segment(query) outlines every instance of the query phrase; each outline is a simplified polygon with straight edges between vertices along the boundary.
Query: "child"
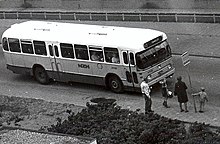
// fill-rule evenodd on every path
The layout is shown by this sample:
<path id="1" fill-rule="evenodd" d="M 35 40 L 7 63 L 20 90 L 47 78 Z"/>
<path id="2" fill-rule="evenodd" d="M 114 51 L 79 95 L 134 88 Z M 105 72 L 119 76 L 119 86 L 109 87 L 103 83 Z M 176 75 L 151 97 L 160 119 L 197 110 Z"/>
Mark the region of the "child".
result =
<path id="1" fill-rule="evenodd" d="M 191 95 L 194 96 L 199 96 L 200 108 L 199 112 L 202 113 L 204 112 L 204 109 L 205 101 L 209 102 L 208 101 L 208 97 L 206 91 L 205 93 L 205 88 L 203 87 L 201 87 L 201 91 L 197 93 Z"/>

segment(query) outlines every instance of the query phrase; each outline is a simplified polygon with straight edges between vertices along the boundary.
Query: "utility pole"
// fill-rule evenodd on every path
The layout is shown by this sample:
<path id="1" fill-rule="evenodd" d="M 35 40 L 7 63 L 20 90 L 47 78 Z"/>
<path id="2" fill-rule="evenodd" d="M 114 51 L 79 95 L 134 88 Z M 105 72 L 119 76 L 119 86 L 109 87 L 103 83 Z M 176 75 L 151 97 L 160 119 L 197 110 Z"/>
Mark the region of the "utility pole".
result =
<path id="1" fill-rule="evenodd" d="M 184 67 L 188 68 L 187 69 L 187 74 L 189 79 L 190 89 L 190 93 L 192 93 L 192 85 L 189 69 L 189 63 L 190 65 L 189 54 L 187 50 L 186 52 L 184 52 L 181 56 Z M 196 104 L 194 96 L 193 95 L 193 99 L 194 109 L 196 113 L 197 111 Z"/>

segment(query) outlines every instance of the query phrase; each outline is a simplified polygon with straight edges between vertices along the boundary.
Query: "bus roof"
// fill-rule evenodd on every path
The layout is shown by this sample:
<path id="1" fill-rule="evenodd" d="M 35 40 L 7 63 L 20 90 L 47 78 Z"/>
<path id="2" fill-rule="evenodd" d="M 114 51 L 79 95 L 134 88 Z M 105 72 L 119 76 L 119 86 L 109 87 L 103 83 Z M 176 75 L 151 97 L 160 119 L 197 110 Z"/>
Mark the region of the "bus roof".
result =
<path id="1" fill-rule="evenodd" d="M 164 41 L 167 38 L 165 33 L 155 30 L 139 28 L 135 28 L 121 27 L 112 26 L 90 25 L 86 24 L 64 23 L 57 22 L 39 21 L 27 21 L 22 23 L 12 25 L 9 29 L 4 32 L 2 37 L 14 38 L 25 39 L 35 40 L 48 41 L 77 44 L 88 45 L 100 46 L 111 47 L 117 47 L 126 50 L 137 51 L 144 50 L 143 44 L 159 36 L 162 36 Z"/>

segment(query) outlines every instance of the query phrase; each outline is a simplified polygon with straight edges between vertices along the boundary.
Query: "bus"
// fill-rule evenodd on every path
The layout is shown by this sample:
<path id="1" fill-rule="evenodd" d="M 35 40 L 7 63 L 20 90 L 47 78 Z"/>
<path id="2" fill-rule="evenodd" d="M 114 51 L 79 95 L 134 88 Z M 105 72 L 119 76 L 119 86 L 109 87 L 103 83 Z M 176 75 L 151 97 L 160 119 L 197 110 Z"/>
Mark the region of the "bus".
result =
<path id="1" fill-rule="evenodd" d="M 144 78 L 148 78 L 150 86 L 161 81 L 162 79 L 170 77 L 174 74 L 175 70 L 173 66 L 171 49 L 168 43 L 166 34 L 157 30 L 138 28 L 133 28 L 114 26 L 107 26 L 69 23 L 42 21 L 27 21 L 11 25 L 2 35 L 2 46 L 7 68 L 13 72 L 19 74 L 27 74 L 33 76 L 40 84 L 48 84 L 51 80 L 65 82 L 78 82 L 105 86 L 114 92 L 118 93 L 129 90 L 132 91 L 140 91 L 140 84 Z"/>

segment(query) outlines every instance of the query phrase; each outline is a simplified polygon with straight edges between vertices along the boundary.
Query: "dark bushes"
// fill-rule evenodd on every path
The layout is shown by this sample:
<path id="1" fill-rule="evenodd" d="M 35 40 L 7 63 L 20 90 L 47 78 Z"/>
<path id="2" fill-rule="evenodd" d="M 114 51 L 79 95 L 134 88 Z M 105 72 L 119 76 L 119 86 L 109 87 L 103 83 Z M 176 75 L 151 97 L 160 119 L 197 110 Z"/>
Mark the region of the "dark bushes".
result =
<path id="1" fill-rule="evenodd" d="M 115 100 L 98 99 L 92 100 L 96 104 L 87 103 L 88 108 L 83 110 L 79 113 L 75 114 L 72 113 L 68 118 L 68 119 L 63 121 L 59 120 L 56 125 L 52 125 L 47 131 L 54 132 L 76 135 L 92 137 L 96 138 L 99 144 L 146 144 L 153 143 L 164 144 L 162 143 L 171 144 L 183 143 L 190 144 L 207 142 L 210 143 L 220 143 L 220 137 L 218 133 L 211 130 L 207 128 L 207 125 L 201 124 L 196 123 L 191 125 L 187 131 L 186 128 L 186 124 L 178 120 L 172 120 L 161 116 L 156 114 L 149 114 L 145 115 L 136 111 L 131 111 L 127 109 L 121 109 L 115 102 Z"/>

